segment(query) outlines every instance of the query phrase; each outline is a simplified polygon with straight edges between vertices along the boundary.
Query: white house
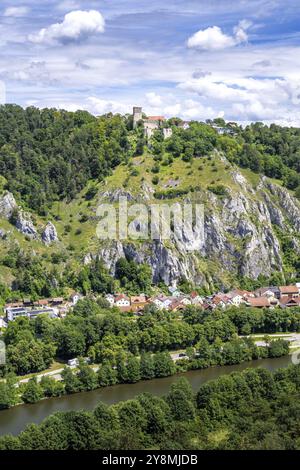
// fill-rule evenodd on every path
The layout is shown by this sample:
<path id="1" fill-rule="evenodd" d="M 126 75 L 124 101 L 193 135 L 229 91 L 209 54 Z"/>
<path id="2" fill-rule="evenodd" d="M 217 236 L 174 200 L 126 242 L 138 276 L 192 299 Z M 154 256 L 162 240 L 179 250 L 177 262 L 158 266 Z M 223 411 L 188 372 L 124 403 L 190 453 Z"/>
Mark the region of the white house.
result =
<path id="1" fill-rule="evenodd" d="M 203 300 L 201 296 L 195 291 L 193 292 L 192 292 L 190 296 L 191 302 L 192 304 L 197 305 L 201 305 L 203 304 Z"/>
<path id="2" fill-rule="evenodd" d="M 163 295 L 158 295 L 160 296 L 155 297 L 152 302 L 157 308 L 162 309 L 168 309 L 171 304 L 173 299 L 169 297 L 167 297 Z"/>
<path id="3" fill-rule="evenodd" d="M 124 294 L 120 294 L 116 296 L 115 301 L 115 305 L 118 307 L 129 307 L 130 305 L 130 299 Z"/>
<path id="4" fill-rule="evenodd" d="M 187 297 L 182 297 L 181 299 L 180 297 L 181 304 L 184 305 L 191 305 L 192 303 L 191 299 Z"/>
<path id="5" fill-rule="evenodd" d="M 83 296 L 79 293 L 75 292 L 70 296 L 70 300 L 72 304 L 72 306 L 75 306 L 82 297 Z"/>
<path id="6" fill-rule="evenodd" d="M 235 306 L 240 306 L 240 304 L 245 302 L 243 295 L 241 295 L 242 293 L 235 291 L 231 291 L 233 292 L 229 292 L 227 295 L 230 299 L 232 304 Z"/>

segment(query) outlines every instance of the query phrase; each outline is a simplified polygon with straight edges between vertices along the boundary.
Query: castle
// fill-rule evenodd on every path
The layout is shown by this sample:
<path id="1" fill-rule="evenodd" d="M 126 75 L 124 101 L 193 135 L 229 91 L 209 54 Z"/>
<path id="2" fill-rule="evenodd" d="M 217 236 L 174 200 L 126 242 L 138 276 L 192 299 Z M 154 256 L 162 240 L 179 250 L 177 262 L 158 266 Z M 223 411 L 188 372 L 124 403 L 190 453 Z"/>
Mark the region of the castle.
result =
<path id="1" fill-rule="evenodd" d="M 164 138 L 169 138 L 172 134 L 172 129 L 168 127 L 163 127 L 166 120 L 164 116 L 150 116 L 146 118 L 143 118 L 142 107 L 133 107 L 133 128 L 136 128 L 139 121 L 142 121 L 144 125 L 145 136 L 150 139 L 156 129 L 162 129 Z"/>

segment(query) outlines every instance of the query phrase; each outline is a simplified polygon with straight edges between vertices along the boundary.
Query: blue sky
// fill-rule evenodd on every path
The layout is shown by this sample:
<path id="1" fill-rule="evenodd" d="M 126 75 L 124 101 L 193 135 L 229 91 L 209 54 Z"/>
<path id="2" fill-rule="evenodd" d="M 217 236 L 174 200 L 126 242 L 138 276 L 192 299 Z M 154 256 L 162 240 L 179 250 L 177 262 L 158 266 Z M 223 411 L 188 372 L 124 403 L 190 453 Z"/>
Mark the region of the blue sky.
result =
<path id="1" fill-rule="evenodd" d="M 220 116 L 243 123 L 256 120 L 300 126 L 300 5 L 298 0 L 210 0 L 173 0 L 169 1 L 117 0 L 84 1 L 76 0 L 12 1 L 2 0 L 0 8 L 0 77 L 6 88 L 5 101 L 17 103 L 23 106 L 55 107 L 73 110 L 81 108 L 96 114 L 107 112 L 130 112 L 133 105 L 142 105 L 148 114 L 178 115 L 185 119 L 205 119 Z"/>

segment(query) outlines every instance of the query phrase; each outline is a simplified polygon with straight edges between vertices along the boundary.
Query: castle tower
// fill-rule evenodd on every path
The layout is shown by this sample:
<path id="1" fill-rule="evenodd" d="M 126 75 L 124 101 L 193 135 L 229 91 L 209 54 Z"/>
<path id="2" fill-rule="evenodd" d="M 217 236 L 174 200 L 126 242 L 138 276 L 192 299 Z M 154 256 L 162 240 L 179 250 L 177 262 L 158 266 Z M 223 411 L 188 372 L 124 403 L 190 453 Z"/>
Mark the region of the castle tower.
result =
<path id="1" fill-rule="evenodd" d="M 133 128 L 136 128 L 138 121 L 140 121 L 142 118 L 142 107 L 133 107 Z"/>

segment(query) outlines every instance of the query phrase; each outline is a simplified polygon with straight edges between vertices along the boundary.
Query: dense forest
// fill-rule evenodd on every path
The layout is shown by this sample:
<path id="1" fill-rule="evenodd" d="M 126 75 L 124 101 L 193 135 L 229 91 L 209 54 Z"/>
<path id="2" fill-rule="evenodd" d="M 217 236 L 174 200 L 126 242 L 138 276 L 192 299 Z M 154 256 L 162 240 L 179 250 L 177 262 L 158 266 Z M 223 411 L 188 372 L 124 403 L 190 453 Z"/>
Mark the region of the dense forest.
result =
<path id="1" fill-rule="evenodd" d="M 38 110 L 32 107 L 25 109 L 15 105 L 0 106 L 0 172 L 7 180 L 7 188 L 23 201 L 32 209 L 42 214 L 46 211 L 53 201 L 64 198 L 71 200 L 84 188 L 89 179 L 100 179 L 109 174 L 110 170 L 128 158 L 130 146 L 128 140 L 126 125 L 126 119 L 119 116 L 107 116 L 96 118 L 86 112 L 80 111 L 73 113 L 51 109 Z"/>
<path id="2" fill-rule="evenodd" d="M 131 400 L 108 406 L 100 402 L 93 412 L 79 411 L 59 412 L 49 417 L 40 425 L 31 424 L 18 436 L 0 436 L 0 450 L 24 450 L 95 450 L 99 449 L 112 450 L 162 449 L 167 450 L 191 449 L 196 450 L 222 449 L 231 450 L 300 450 L 300 432 L 299 427 L 300 407 L 298 397 L 300 390 L 300 366 L 292 366 L 272 373 L 264 369 L 248 369 L 243 372 L 222 376 L 218 379 L 204 384 L 195 395 L 186 379 L 181 379 L 172 385 L 170 390 L 164 397 L 157 397 L 147 393 L 142 394 Z"/>

